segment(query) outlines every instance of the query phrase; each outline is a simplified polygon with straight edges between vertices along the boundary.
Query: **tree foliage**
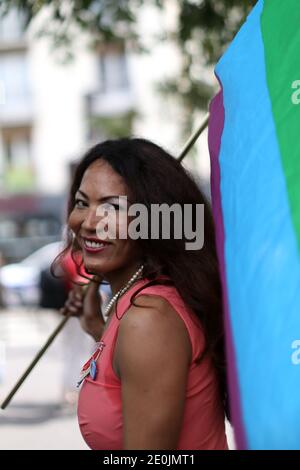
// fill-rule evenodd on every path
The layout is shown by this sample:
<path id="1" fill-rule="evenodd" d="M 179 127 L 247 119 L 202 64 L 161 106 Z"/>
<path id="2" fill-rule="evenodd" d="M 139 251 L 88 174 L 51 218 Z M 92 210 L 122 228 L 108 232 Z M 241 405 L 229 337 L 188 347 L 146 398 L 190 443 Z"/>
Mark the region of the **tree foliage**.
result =
<path id="1" fill-rule="evenodd" d="M 210 82 L 201 77 L 201 67 L 214 64 L 219 58 L 238 30 L 257 0 L 64 0 L 0 0 L 0 13 L 4 14 L 14 7 L 21 11 L 28 26 L 44 7 L 48 7 L 51 18 L 42 28 L 41 34 L 51 36 L 53 47 L 72 48 L 74 31 L 71 26 L 75 25 L 84 31 L 88 31 L 97 43 L 125 41 L 134 49 L 143 52 L 147 51 L 143 44 L 143 39 L 137 33 L 136 23 L 138 10 L 144 5 L 156 5 L 164 13 L 167 1 L 172 1 L 177 7 L 178 12 L 177 27 L 175 31 L 162 31 L 159 40 L 170 40 L 176 43 L 181 53 L 182 61 L 181 69 L 178 75 L 159 86 L 160 91 L 176 96 L 181 101 L 186 118 L 185 123 L 186 131 L 189 132 L 193 122 L 193 117 L 195 112 L 206 107 L 208 102 L 215 90 Z"/>

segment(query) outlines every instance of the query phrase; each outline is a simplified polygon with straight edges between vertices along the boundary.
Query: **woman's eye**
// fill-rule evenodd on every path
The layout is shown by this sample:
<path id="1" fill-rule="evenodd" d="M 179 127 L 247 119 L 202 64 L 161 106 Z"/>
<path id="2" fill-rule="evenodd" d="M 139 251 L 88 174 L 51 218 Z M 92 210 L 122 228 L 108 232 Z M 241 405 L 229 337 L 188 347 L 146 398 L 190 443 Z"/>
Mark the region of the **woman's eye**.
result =
<path id="1" fill-rule="evenodd" d="M 113 207 L 115 210 L 119 210 L 120 207 L 119 204 L 115 203 L 116 204 L 112 203 L 103 203 L 105 204 L 101 204 L 102 209 L 106 211 L 108 211 L 112 210 Z"/>
<path id="2" fill-rule="evenodd" d="M 80 199 L 75 199 L 75 207 L 82 208 L 82 207 L 86 207 L 87 205 L 87 204 L 84 200 Z"/>

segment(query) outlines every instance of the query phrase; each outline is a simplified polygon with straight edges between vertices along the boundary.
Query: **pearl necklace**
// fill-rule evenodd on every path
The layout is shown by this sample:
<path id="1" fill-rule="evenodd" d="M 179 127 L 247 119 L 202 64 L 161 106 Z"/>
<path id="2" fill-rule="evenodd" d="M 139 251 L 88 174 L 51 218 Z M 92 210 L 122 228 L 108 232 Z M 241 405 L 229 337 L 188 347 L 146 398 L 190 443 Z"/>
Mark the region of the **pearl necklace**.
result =
<path id="1" fill-rule="evenodd" d="M 129 280 L 126 285 L 119 290 L 112 298 L 105 309 L 104 314 L 107 317 L 109 313 L 114 304 L 119 297 L 120 296 L 124 294 L 131 286 L 140 276 L 144 267 L 143 263 Z"/>

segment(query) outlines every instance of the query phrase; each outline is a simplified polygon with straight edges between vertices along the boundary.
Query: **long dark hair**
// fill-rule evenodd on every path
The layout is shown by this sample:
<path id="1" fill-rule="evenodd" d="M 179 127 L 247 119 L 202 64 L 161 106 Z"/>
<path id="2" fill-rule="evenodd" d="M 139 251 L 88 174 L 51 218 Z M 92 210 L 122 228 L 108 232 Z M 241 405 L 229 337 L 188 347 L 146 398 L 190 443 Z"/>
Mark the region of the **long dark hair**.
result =
<path id="1" fill-rule="evenodd" d="M 225 389 L 225 367 L 223 342 L 224 338 L 221 286 L 215 243 L 214 225 L 211 210 L 208 202 L 191 175 L 178 161 L 162 148 L 146 139 L 136 138 L 124 138 L 115 140 L 108 140 L 94 146 L 86 153 L 76 169 L 70 193 L 68 208 L 68 215 L 73 210 L 75 202 L 75 195 L 80 185 L 85 171 L 95 160 L 104 159 L 123 179 L 130 191 L 131 201 L 144 204 L 151 214 L 150 205 L 166 203 L 170 206 L 176 203 L 183 208 L 183 204 L 190 204 L 195 208 L 197 204 L 204 204 L 204 246 L 198 250 L 185 250 L 185 238 L 179 239 L 172 238 L 168 239 L 139 239 L 135 242 L 140 244 L 144 266 L 143 276 L 149 278 L 151 283 L 168 283 L 158 279 L 160 275 L 164 274 L 168 276 L 182 298 L 186 306 L 192 309 L 200 320 L 205 335 L 206 343 L 205 350 L 200 359 L 209 354 L 218 373 L 221 389 L 224 397 Z M 68 234 L 68 248 L 72 242 L 72 234 Z M 193 228 L 196 229 L 195 218 L 193 216 Z"/>

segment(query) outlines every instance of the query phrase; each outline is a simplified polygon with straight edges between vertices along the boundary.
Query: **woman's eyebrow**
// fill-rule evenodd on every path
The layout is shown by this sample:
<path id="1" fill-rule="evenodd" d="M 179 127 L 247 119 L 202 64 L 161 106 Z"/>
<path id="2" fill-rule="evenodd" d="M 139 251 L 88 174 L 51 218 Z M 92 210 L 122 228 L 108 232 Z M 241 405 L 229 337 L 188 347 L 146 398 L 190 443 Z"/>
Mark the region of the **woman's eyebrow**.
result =
<path id="1" fill-rule="evenodd" d="M 127 196 L 113 195 L 109 195 L 111 196 L 106 196 L 102 198 L 101 198 L 96 202 L 101 202 L 106 201 L 110 199 L 121 198 L 121 199 Z M 78 193 L 80 193 L 85 199 L 89 199 L 88 197 L 82 190 L 78 189 L 77 192 Z"/>

